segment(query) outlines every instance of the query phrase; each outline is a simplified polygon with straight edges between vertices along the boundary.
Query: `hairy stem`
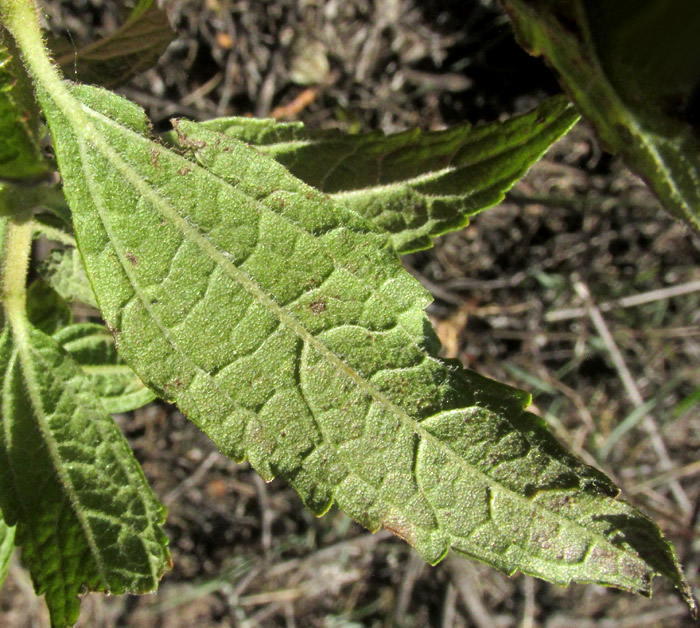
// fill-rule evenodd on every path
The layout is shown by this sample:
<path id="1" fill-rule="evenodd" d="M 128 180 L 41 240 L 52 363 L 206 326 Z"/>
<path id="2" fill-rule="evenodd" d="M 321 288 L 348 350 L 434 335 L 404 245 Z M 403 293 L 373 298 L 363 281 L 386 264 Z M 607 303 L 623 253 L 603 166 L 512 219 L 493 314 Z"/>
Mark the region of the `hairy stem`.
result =
<path id="1" fill-rule="evenodd" d="M 3 219 L 0 229 L 0 237 L 2 241 L 2 278 L 0 288 L 0 293 L 4 310 L 13 330 L 17 333 L 23 327 L 26 320 L 26 279 L 31 251 L 32 233 L 32 224 L 30 220 L 10 219 Z"/>

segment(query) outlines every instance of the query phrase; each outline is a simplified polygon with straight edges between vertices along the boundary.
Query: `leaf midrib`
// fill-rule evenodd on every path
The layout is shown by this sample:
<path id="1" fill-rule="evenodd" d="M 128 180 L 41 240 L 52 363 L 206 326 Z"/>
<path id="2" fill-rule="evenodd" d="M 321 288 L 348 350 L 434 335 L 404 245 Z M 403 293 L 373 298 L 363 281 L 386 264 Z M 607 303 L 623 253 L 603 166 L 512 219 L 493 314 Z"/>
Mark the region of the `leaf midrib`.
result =
<path id="1" fill-rule="evenodd" d="M 150 199 L 155 208 L 185 235 L 189 235 L 206 254 L 228 271 L 229 275 L 256 298 L 263 305 L 276 314 L 281 323 L 292 329 L 302 341 L 306 342 L 344 374 L 357 384 L 359 388 L 397 416 L 417 434 L 446 454 L 468 473 L 478 478 L 481 482 L 506 494 L 551 518 L 558 522 L 565 521 L 574 527 L 584 530 L 588 536 L 612 547 L 617 551 L 629 551 L 614 544 L 600 532 L 593 532 L 583 524 L 565 517 L 553 517 L 551 510 L 532 501 L 502 484 L 497 480 L 470 465 L 451 448 L 424 428 L 404 410 L 391 401 L 385 394 L 361 376 L 309 332 L 249 278 L 245 272 L 239 269 L 171 206 L 169 202 L 148 185 L 132 167 L 110 146 L 89 121 L 89 117 L 94 117 L 103 123 L 117 128 L 140 142 L 151 142 L 148 138 L 77 101 L 67 90 L 68 106 L 54 96 L 54 100 L 65 117 L 72 122 L 73 131 L 80 142 L 83 164 L 87 164 L 86 143 L 92 142 L 135 188 Z M 120 261 L 135 293 L 139 294 L 137 284 L 131 276 L 129 265 L 123 254 L 119 254 Z M 193 164 L 198 173 L 214 179 L 219 183 L 231 185 L 200 165 Z M 160 323 L 156 323 L 167 340 L 181 355 L 186 356 Z M 143 306 L 152 318 L 157 321 L 148 304 L 148 300 L 139 296 Z M 211 376 L 207 371 L 188 360 L 201 372 Z M 75 124 L 75 117 L 82 117 L 81 124 Z M 436 359 L 423 351 L 427 359 Z M 186 160 L 189 167 L 193 165 L 191 161 Z M 220 390 L 213 379 L 213 384 Z M 251 202 L 257 201 L 249 197 Z"/>

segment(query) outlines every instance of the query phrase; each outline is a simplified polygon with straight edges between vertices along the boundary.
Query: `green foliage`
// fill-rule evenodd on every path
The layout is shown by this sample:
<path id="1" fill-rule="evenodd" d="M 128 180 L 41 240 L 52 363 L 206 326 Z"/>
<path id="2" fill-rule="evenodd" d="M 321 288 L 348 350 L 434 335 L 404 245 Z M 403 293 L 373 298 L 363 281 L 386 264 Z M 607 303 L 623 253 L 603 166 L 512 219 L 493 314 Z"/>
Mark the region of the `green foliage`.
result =
<path id="1" fill-rule="evenodd" d="M 23 88 L 24 70 L 18 65 L 8 49 L 0 41 L 0 139 L 0 179 L 19 181 L 44 177 L 49 170 L 40 150 L 39 139 L 38 117 L 32 109 Z M 0 27 L 0 38 L 4 31 Z"/>
<path id="2" fill-rule="evenodd" d="M 118 413 L 127 412 L 143 406 L 157 398 L 143 383 L 118 355 L 113 336 L 102 324 L 82 323 L 66 326 L 56 332 L 53 337 L 81 368 L 96 391 L 107 413 Z"/>
<path id="3" fill-rule="evenodd" d="M 239 461 L 246 457 L 264 478 L 285 477 L 312 511 L 322 515 L 333 502 L 371 530 L 383 525 L 406 539 L 432 564 L 441 559 L 450 547 L 511 573 L 517 569 L 565 584 L 572 579 L 610 584 L 646 593 L 653 573 L 663 573 L 682 586 L 673 552 L 649 520 L 616 497 L 618 491 L 601 474 L 569 457 L 523 409 L 529 399 L 523 393 L 480 377 L 438 357 L 439 344 L 423 312 L 429 297 L 400 265 L 385 233 L 291 175 L 284 167 L 238 141 L 184 120 L 177 125 L 180 146 L 192 151 L 194 162 L 151 141 L 129 103 L 105 91 L 84 86 L 42 98 L 86 265 L 106 322 L 118 339 L 120 353 L 149 386 L 182 409 L 226 453 Z"/>
<path id="4" fill-rule="evenodd" d="M 67 302 L 56 292 L 42 280 L 35 280 L 29 286 L 27 292 L 26 314 L 27 318 L 32 325 L 46 334 L 51 335 L 66 326 L 72 324 L 72 312 Z"/>
<path id="5" fill-rule="evenodd" d="M 350 135 L 335 131 L 311 132 L 300 123 L 285 123 L 241 117 L 217 119 L 201 123 L 202 127 L 223 133 L 252 145 L 284 165 L 293 174 L 308 184 L 326 193 L 390 233 L 392 242 L 400 254 L 431 247 L 433 237 L 465 227 L 470 217 L 501 201 L 511 187 L 543 153 L 577 121 L 578 115 L 565 98 L 560 96 L 545 102 L 531 112 L 505 121 L 474 127 L 467 123 L 443 131 L 423 133 L 416 129 L 388 136 L 379 132 L 362 135 Z M 173 132 L 168 139 L 177 141 Z"/>
<path id="6" fill-rule="evenodd" d="M 384 526 L 408 541 L 429 563 L 437 563 L 451 549 L 512 573 L 518 570 L 559 583 L 594 582 L 648 595 L 654 575 L 666 576 L 694 606 L 671 546 L 648 518 L 618 498 L 618 490 L 603 474 L 573 458 L 526 409 L 530 396 L 439 357 L 440 344 L 423 310 L 431 298 L 403 268 L 396 253 L 428 247 L 434 236 L 467 224 L 469 216 L 493 204 L 578 117 L 563 98 L 551 99 L 530 114 L 482 127 L 461 126 L 443 132 L 356 136 L 308 132 L 303 126 L 235 118 L 199 124 L 181 120 L 165 143 L 151 136 L 149 120 L 138 106 L 104 89 L 64 82 L 48 59 L 30 0 L 0 0 L 3 21 L 21 48 L 50 130 L 64 188 L 4 186 L 0 189 L 1 291 L 0 390 L 0 582 L 16 542 L 57 628 L 73 624 L 79 613 L 78 594 L 86 591 L 151 592 L 170 562 L 162 526 L 164 513 L 109 413 L 129 411 L 159 397 L 173 402 L 231 458 L 248 461 L 266 479 L 285 477 L 312 511 L 321 516 L 334 503 L 372 531 Z M 161 13 L 145 0 L 116 35 L 78 55 L 83 68 L 101 68 L 111 81 L 133 70 L 143 31 Z M 60 244 L 39 269 L 44 278 L 26 286 L 32 239 L 40 235 Z M 73 323 L 69 300 L 99 305 L 106 324 Z M 90 54 L 109 65 L 91 66 Z"/>
<path id="7" fill-rule="evenodd" d="M 98 307 L 82 263 L 79 252 L 76 247 L 68 247 L 55 250 L 44 260 L 39 268 L 40 273 L 59 295 L 68 301 L 78 301 Z"/>
<path id="8" fill-rule="evenodd" d="M 74 624 L 79 612 L 78 594 L 90 590 L 120 593 L 152 591 L 170 562 L 163 529 L 164 510 L 153 495 L 124 437 L 102 406 L 96 390 L 75 361 L 54 340 L 33 325 L 19 307 L 21 297 L 13 291 L 13 262 L 7 258 L 2 290 L 5 297 L 5 323 L 0 339 L 0 415 L 3 419 L 0 434 L 0 507 L 7 523 L 16 526 L 16 543 L 22 547 L 22 559 L 30 570 L 37 593 L 44 594 L 54 627 Z M 20 243 L 28 225 L 15 225 L 4 220 L 4 254 Z"/>
<path id="9" fill-rule="evenodd" d="M 609 150 L 620 153 L 631 168 L 643 177 L 668 210 L 700 232 L 700 36 L 700 15 L 697 0 L 682 0 L 670 3 L 658 0 L 641 3 L 636 0 L 567 0 L 505 0 L 521 44 L 533 54 L 544 56 L 560 74 L 563 83 L 582 112 L 594 125 L 601 139 Z"/>
<path id="10" fill-rule="evenodd" d="M 54 234 L 59 230 L 69 235 L 67 229 L 71 221 L 69 209 L 64 196 L 58 185 L 52 185 L 42 181 L 38 184 L 34 185 L 27 181 L 15 184 L 9 181 L 4 184 L 0 183 L 0 216 L 9 216 L 29 210 L 45 210 L 49 213 L 37 213 L 34 218 L 37 231 Z M 65 240 L 62 235 L 60 241 Z"/>

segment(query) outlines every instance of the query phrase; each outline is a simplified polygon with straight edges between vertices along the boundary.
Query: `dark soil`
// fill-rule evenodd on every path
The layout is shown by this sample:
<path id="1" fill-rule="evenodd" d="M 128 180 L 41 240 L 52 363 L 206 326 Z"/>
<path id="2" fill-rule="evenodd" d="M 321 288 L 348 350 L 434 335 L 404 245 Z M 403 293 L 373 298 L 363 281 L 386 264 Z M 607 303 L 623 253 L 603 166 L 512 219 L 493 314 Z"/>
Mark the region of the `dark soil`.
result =
<path id="1" fill-rule="evenodd" d="M 700 281 L 700 238 L 666 215 L 644 185 L 617 160 L 601 152 L 589 129 L 581 123 L 528 174 L 502 204 L 478 216 L 467 230 L 440 238 L 434 249 L 406 257 L 405 264 L 437 297 L 429 311 L 449 355 L 459 357 L 468 367 L 534 392 L 534 408 L 572 450 L 616 479 L 626 498 L 654 518 L 675 545 L 697 596 L 700 564 L 700 412 L 696 400 L 700 386 L 700 290 L 669 297 L 662 289 Z M 409 547 L 385 531 L 372 536 L 335 509 L 319 520 L 303 509 L 295 493 L 280 480 L 266 485 L 244 464 L 234 464 L 216 451 L 208 439 L 171 406 L 157 404 L 118 418 L 157 494 L 169 508 L 167 527 L 175 563 L 156 596 L 111 598 L 87 595 L 78 626 L 151 628 L 258 627 L 479 627 L 615 628 L 651 626 L 678 628 L 695 625 L 667 582 L 658 581 L 653 601 L 593 585 L 572 585 L 566 590 L 523 575 L 510 577 L 455 555 L 435 567 L 426 566 Z M 178 35 L 156 67 L 120 90 L 146 107 L 158 130 L 166 129 L 172 116 L 291 115 L 314 127 L 397 130 L 413 126 L 434 128 L 468 119 L 478 123 L 527 109 L 559 88 L 549 69 L 517 48 L 506 19 L 494 1 L 457 0 L 171 0 L 165 4 Z M 120 3 L 108 0 L 47 3 L 52 29 L 68 30 L 76 45 L 116 26 Z M 0 625 L 10 628 L 48 626 L 44 604 L 35 598 L 26 572 L 16 563 L 0 596 Z M 606 342 L 583 306 L 586 290 L 602 312 L 610 337 Z M 616 347 L 646 407 L 642 413 L 613 356 Z M 645 304 L 604 305 L 622 298 L 650 293 Z"/>

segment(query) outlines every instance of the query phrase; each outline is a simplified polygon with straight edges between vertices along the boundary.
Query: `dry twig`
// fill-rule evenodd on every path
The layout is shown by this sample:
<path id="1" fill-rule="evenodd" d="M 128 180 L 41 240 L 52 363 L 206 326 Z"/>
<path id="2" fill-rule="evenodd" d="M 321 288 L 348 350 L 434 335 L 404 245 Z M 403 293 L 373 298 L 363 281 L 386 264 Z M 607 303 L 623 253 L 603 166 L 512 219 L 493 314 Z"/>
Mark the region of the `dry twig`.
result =
<path id="1" fill-rule="evenodd" d="M 585 284 L 580 281 L 576 281 L 573 286 L 577 293 L 585 302 L 590 318 L 607 349 L 617 372 L 633 404 L 638 408 L 642 407 L 645 403 L 640 391 L 598 307 L 594 304 L 590 292 Z M 652 415 L 646 414 L 643 420 L 643 425 L 650 438 L 652 446 L 659 460 L 660 466 L 666 471 L 671 471 L 674 467 L 658 428 Z M 689 515 L 692 511 L 693 506 L 685 491 L 676 478 L 669 481 L 669 486 L 684 515 Z"/>

